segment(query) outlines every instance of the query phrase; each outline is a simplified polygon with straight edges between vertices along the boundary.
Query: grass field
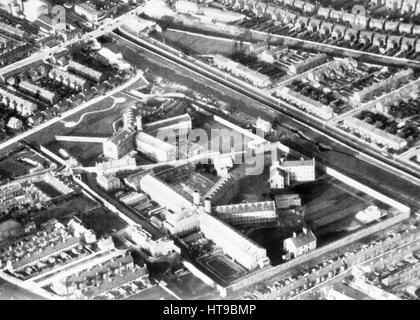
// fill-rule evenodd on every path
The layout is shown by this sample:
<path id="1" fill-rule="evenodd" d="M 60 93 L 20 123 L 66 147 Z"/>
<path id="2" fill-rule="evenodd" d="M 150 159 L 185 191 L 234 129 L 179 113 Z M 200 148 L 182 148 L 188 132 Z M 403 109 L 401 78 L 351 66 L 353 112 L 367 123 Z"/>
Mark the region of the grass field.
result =
<path id="1" fill-rule="evenodd" d="M 55 141 L 47 145 L 48 149 L 57 154 L 59 149 L 63 149 L 67 151 L 70 155 L 76 157 L 80 163 L 84 166 L 93 166 L 102 159 L 99 158 L 103 152 L 103 148 L 102 144 L 98 143 L 91 143 L 69 142 Z"/>
<path id="2" fill-rule="evenodd" d="M 162 36 L 167 44 L 171 45 L 190 53 L 195 54 L 216 54 L 231 55 L 236 52 L 240 49 L 240 44 L 237 42 L 225 41 L 221 40 L 204 38 L 199 36 L 191 35 L 185 33 L 172 31 L 164 31 Z"/>
<path id="3" fill-rule="evenodd" d="M 364 209 L 370 205 L 374 205 L 386 209 L 387 207 L 364 193 L 354 189 L 327 175 L 322 175 L 314 182 L 298 184 L 291 188 L 287 189 L 288 192 L 297 193 L 302 197 L 302 205 L 305 211 L 305 216 L 301 217 L 295 213 L 282 210 L 279 214 L 279 226 L 253 230 L 247 235 L 252 239 L 262 246 L 267 249 L 268 256 L 274 265 L 282 262 L 283 248 L 283 240 L 291 236 L 293 232 L 300 231 L 304 221 L 318 238 L 318 243 L 322 244 L 337 240 L 350 232 L 346 230 L 350 225 L 355 223 L 355 216 L 359 211 Z"/>
<path id="4" fill-rule="evenodd" d="M 315 232 L 319 228 L 341 220 L 346 224 L 351 222 L 353 217 L 360 211 L 371 205 L 381 205 L 379 202 L 367 195 L 346 185 L 341 182 L 326 175 L 318 178 L 316 182 L 301 184 L 294 187 L 289 191 L 299 193 L 302 198 L 302 203 L 305 209 L 305 221 Z"/>
<path id="5" fill-rule="evenodd" d="M 61 202 L 51 208 L 39 211 L 34 214 L 33 219 L 38 222 L 38 224 L 46 222 L 50 219 L 55 218 L 65 223 L 72 218 L 73 214 L 79 215 L 92 209 L 97 207 L 99 205 L 83 195 L 77 195 L 69 199 Z"/>

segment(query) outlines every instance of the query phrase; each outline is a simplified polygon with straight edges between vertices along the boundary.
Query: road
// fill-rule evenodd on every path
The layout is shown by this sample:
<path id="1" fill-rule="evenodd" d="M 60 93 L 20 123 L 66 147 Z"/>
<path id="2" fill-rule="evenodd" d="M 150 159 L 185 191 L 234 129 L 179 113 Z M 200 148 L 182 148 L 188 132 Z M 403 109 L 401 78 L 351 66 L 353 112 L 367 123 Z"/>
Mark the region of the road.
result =
<path id="1" fill-rule="evenodd" d="M 183 18 L 182 25 L 178 22 L 174 23 L 168 21 L 164 21 L 170 28 L 195 32 L 212 36 L 222 36 L 239 41 L 258 42 L 267 42 L 271 45 L 283 45 L 296 47 L 348 57 L 359 59 L 375 63 L 380 63 L 388 65 L 408 67 L 416 69 L 420 69 L 420 61 L 410 59 L 402 58 L 358 50 L 332 44 L 317 42 L 286 35 L 275 34 L 256 30 L 249 28 L 244 28 L 236 26 L 229 26 L 223 29 L 212 24 L 207 24 L 201 21 L 199 25 L 194 21 L 189 21 Z M 164 18 L 159 20 L 165 20 Z"/>
<path id="2" fill-rule="evenodd" d="M 138 71 L 134 77 L 117 88 L 111 91 L 104 95 L 94 98 L 83 104 L 66 112 L 59 117 L 54 118 L 39 125 L 32 129 L 28 130 L 23 133 L 11 138 L 4 142 L 0 144 L 0 152 L 6 148 L 34 134 L 49 127 L 50 126 L 67 118 L 107 98 L 112 96 L 117 93 L 127 88 L 133 84 L 137 81 L 142 77 L 141 71 Z"/>
<path id="3" fill-rule="evenodd" d="M 287 103 L 276 99 L 272 97 L 265 96 L 263 92 L 236 79 L 232 79 L 229 75 L 210 67 L 199 61 L 181 54 L 178 55 L 174 53 L 175 49 L 165 50 L 151 43 L 149 39 L 140 39 L 132 35 L 125 32 L 120 28 L 116 33 L 118 37 L 148 52 L 174 64 L 182 68 L 186 68 L 190 71 L 208 79 L 220 85 L 228 88 L 261 104 L 263 108 L 268 109 L 273 114 L 277 115 L 282 114 L 291 118 L 296 122 L 315 133 L 324 137 L 334 144 L 343 146 L 362 160 L 378 167 L 400 177 L 413 184 L 420 186 L 420 173 L 379 154 L 375 151 L 360 146 L 360 141 L 346 137 L 343 131 L 337 129 L 333 130 L 317 119 L 306 114 Z M 419 203 L 413 202 L 410 204 L 417 207 Z"/>
<path id="4" fill-rule="evenodd" d="M 375 257 L 362 262 L 362 263 L 355 265 L 341 273 L 340 273 L 329 279 L 316 285 L 317 286 L 312 287 L 307 290 L 300 293 L 292 298 L 294 300 L 298 300 L 302 299 L 310 294 L 315 292 L 326 286 L 340 281 L 351 275 L 354 269 L 363 266 L 369 266 L 380 260 L 384 257 L 388 255 L 392 251 L 396 252 L 400 250 L 404 250 L 408 251 L 407 254 L 412 252 L 412 244 L 418 243 L 418 238 L 416 238 L 409 242 L 398 247 L 383 253 Z"/>

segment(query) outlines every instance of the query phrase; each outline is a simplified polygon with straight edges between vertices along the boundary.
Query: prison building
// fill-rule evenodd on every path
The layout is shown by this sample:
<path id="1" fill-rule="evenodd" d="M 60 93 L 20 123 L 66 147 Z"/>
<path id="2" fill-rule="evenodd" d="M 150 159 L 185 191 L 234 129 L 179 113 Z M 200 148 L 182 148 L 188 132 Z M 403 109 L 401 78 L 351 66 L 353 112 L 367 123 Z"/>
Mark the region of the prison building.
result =
<path id="1" fill-rule="evenodd" d="M 166 208 L 176 213 L 181 213 L 186 210 L 190 209 L 192 207 L 192 203 L 185 198 L 179 194 L 168 185 L 159 179 L 149 174 L 140 179 L 140 187 L 142 191 L 149 195 L 152 200 L 156 202 L 161 206 Z"/>
<path id="2" fill-rule="evenodd" d="M 177 150 L 176 145 L 173 145 L 157 138 L 144 132 L 139 132 L 136 137 L 136 146 L 137 150 L 144 154 L 148 157 L 157 162 L 167 162 L 176 160 Z"/>
<path id="3" fill-rule="evenodd" d="M 276 207 L 274 201 L 265 201 L 267 202 L 244 203 L 220 206 L 214 207 L 212 211 L 215 216 L 234 227 L 243 228 L 252 228 L 276 224 L 277 219 Z"/>
<path id="4" fill-rule="evenodd" d="M 229 204 L 233 199 L 240 191 L 240 185 L 238 180 L 230 174 L 226 175 L 228 176 L 223 177 L 217 181 L 215 185 L 207 192 L 204 198 L 206 199 L 210 199 L 213 205 L 222 205 Z"/>
<path id="5" fill-rule="evenodd" d="M 279 164 L 281 169 L 289 173 L 291 181 L 302 182 L 315 181 L 315 159 L 306 160 L 302 158 L 294 161 L 288 160 L 282 160 Z"/>
<path id="6" fill-rule="evenodd" d="M 134 149 L 134 144 L 135 130 L 123 130 L 118 133 L 104 142 L 103 147 L 104 156 L 111 159 L 119 159 L 121 158 Z"/>
<path id="7" fill-rule="evenodd" d="M 181 114 L 183 115 L 176 116 L 171 118 L 165 119 L 143 125 L 144 130 L 150 133 L 156 133 L 159 135 L 171 134 L 172 133 L 177 134 L 181 132 L 189 133 L 192 129 L 192 120 L 189 114 Z"/>
<path id="8" fill-rule="evenodd" d="M 205 236 L 207 238 L 211 240 L 218 246 L 222 248 L 224 252 L 248 270 L 254 270 L 258 268 L 262 268 L 270 263 L 266 250 L 224 222 L 213 216 L 203 212 L 199 217 L 200 221 L 200 230 Z"/>

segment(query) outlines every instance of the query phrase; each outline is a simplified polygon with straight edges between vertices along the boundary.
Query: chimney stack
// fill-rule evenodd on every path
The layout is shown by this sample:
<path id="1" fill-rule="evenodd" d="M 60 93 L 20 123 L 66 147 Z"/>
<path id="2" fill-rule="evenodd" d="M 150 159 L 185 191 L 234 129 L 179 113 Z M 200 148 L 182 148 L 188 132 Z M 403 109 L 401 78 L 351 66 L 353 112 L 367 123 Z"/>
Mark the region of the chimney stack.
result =
<path id="1" fill-rule="evenodd" d="M 201 201 L 200 196 L 200 192 L 198 190 L 194 190 L 193 197 L 193 202 L 195 206 L 199 206 Z"/>
<path id="2" fill-rule="evenodd" d="M 211 199 L 209 198 L 205 198 L 204 203 L 204 211 L 209 214 L 211 214 L 212 209 L 211 211 L 212 206 Z"/>
<path id="3" fill-rule="evenodd" d="M 304 227 L 303 229 L 303 233 L 306 235 L 308 232 L 307 228 Z"/>
<path id="4" fill-rule="evenodd" d="M 136 122 L 137 130 L 139 131 L 143 131 L 143 120 L 141 115 L 138 115 L 136 118 Z"/>
<path id="5" fill-rule="evenodd" d="M 293 232 L 293 238 L 296 238 L 297 236 L 296 232 Z"/>

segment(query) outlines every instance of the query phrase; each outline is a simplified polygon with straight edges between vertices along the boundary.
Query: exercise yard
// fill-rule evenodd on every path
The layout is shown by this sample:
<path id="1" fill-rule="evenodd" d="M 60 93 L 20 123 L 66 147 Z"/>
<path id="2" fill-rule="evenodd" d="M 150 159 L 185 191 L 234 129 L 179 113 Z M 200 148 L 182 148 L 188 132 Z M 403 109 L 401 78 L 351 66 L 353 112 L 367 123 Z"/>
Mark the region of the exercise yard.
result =
<path id="1" fill-rule="evenodd" d="M 250 230 L 248 236 L 266 249 L 269 257 L 274 265 L 278 264 L 282 262 L 282 257 L 285 253 L 283 249 L 283 240 L 292 236 L 292 232 L 300 232 L 305 223 L 316 235 L 318 242 L 318 246 L 334 241 L 359 228 L 364 226 L 355 219 L 356 214 L 370 206 L 374 205 L 381 209 L 388 210 L 390 207 L 364 193 L 349 186 L 325 174 L 318 177 L 317 181 L 306 183 L 300 183 L 286 189 L 285 192 L 290 193 L 296 193 L 300 195 L 302 200 L 302 206 L 304 210 L 304 217 L 291 210 L 283 210 L 279 211 L 279 226 Z"/>
<path id="2" fill-rule="evenodd" d="M 302 204 L 305 210 L 305 222 L 317 235 L 321 235 L 317 230 L 330 224 L 335 223 L 335 231 L 344 230 L 358 212 L 367 208 L 369 206 L 374 205 L 387 209 L 379 201 L 362 192 L 351 187 L 325 174 L 312 183 L 305 183 L 297 185 L 287 191 L 300 194 L 302 200 Z M 344 222 L 342 226 L 336 224 L 340 221 Z"/>
<path id="3" fill-rule="evenodd" d="M 210 256 L 201 257 L 197 259 L 198 263 L 203 266 L 206 271 L 211 274 L 211 278 L 215 278 L 224 283 L 229 283 L 245 275 L 247 271 L 240 265 L 231 260 L 227 255 L 218 252 L 208 255 Z"/>

